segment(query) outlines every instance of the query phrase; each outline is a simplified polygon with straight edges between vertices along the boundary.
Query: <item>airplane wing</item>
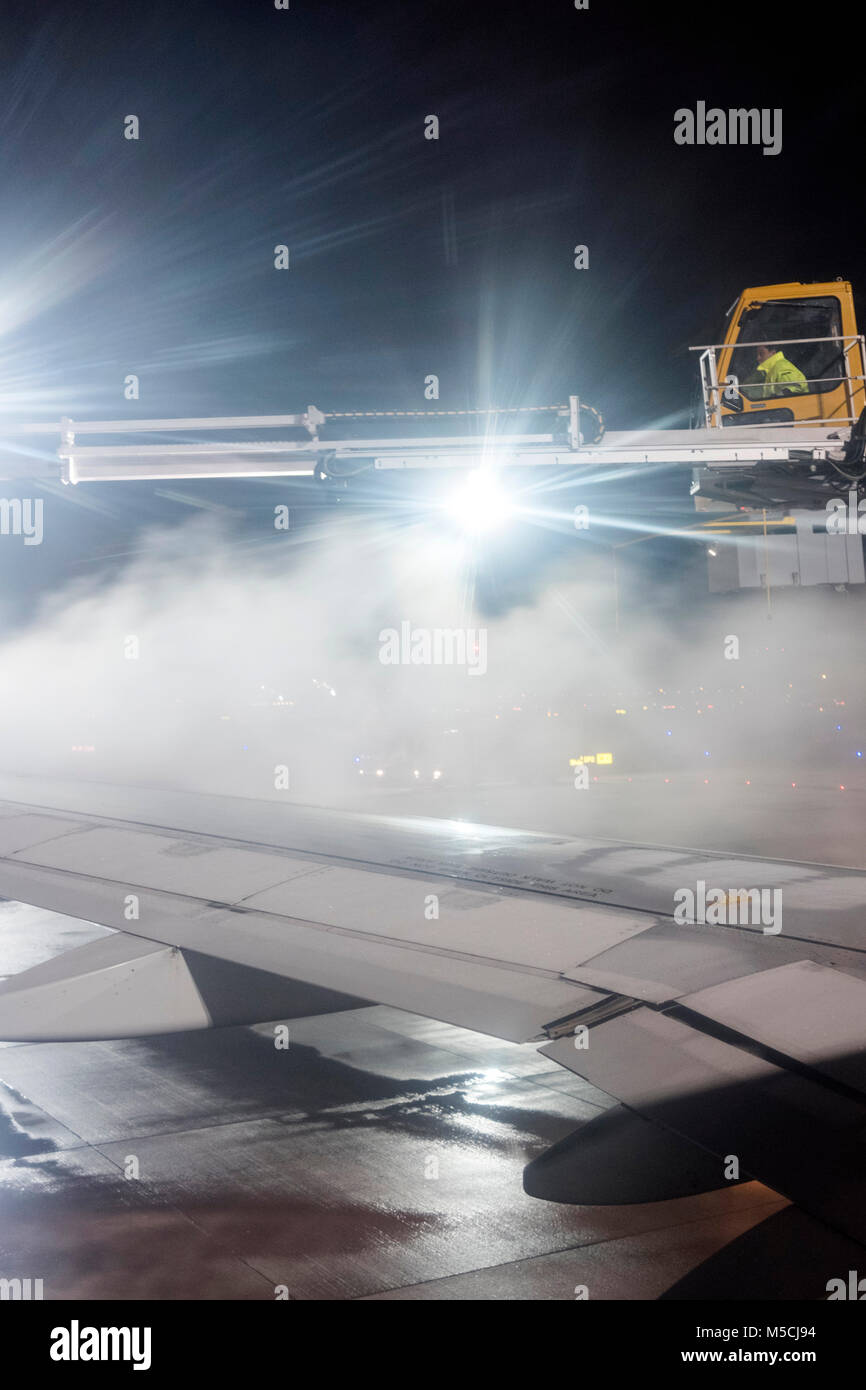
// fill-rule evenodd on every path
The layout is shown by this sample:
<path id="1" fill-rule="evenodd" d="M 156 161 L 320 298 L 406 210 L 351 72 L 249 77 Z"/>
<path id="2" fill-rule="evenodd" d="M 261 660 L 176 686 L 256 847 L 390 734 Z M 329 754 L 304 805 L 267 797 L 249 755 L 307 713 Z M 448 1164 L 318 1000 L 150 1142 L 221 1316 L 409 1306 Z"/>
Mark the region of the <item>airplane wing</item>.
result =
<path id="1" fill-rule="evenodd" d="M 528 1166 L 526 1190 L 562 1201 L 615 1201 L 642 1188 L 668 1195 L 755 1176 L 838 1229 L 866 1242 L 863 1166 L 866 1152 L 866 871 L 521 831 L 454 821 L 350 814 L 269 801 L 0 778 L 0 895 L 110 927 L 106 936 L 0 982 L 0 1039 L 55 1040 L 131 1036 L 297 1016 L 380 1002 L 517 1042 L 538 1042 L 543 1053 L 623 1103 Z M 775 925 L 754 918 L 731 925 L 679 922 L 676 909 L 685 889 L 703 902 L 715 889 L 728 907 L 756 889 L 776 895 Z"/>

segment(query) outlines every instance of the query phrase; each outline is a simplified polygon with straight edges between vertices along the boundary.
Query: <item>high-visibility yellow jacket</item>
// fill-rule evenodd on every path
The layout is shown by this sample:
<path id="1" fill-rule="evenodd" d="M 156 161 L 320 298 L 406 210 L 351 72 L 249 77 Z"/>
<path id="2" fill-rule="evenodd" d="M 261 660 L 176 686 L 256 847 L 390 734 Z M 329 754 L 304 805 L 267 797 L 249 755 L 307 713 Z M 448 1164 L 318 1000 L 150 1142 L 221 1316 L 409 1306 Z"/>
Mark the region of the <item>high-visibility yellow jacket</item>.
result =
<path id="1" fill-rule="evenodd" d="M 756 393 L 763 398 L 777 396 L 781 394 L 802 394 L 808 391 L 807 380 L 802 372 L 784 356 L 783 352 L 779 350 L 756 367 L 764 381 Z"/>

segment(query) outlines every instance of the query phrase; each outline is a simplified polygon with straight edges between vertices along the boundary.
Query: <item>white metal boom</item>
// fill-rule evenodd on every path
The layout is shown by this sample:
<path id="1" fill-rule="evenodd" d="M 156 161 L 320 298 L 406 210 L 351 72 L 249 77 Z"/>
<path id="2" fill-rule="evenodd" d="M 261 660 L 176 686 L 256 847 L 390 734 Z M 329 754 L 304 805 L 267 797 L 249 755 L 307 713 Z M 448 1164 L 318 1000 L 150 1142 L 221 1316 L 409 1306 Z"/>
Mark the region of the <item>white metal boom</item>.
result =
<path id="1" fill-rule="evenodd" d="M 775 462 L 841 459 L 851 429 L 821 421 L 813 425 L 720 429 L 641 430 L 606 433 L 594 443 L 585 442 L 581 429 L 581 410 L 600 418 L 573 395 L 566 406 L 536 408 L 556 411 L 558 428 L 548 433 L 503 433 L 363 439 L 320 439 L 319 431 L 330 419 L 454 415 L 500 416 L 515 411 L 371 412 L 325 414 L 311 406 L 304 414 L 132 420 L 72 421 L 0 427 L 0 439 L 58 437 L 59 472 L 64 482 L 312 475 L 346 477 L 365 470 L 432 469 L 526 466 L 595 468 L 628 465 L 673 465 L 741 469 Z M 262 438 L 231 441 L 174 438 L 151 444 L 142 442 L 82 443 L 80 439 L 109 434 L 117 441 L 141 434 L 200 435 L 223 431 L 251 433 L 290 428 L 306 431 L 308 438 L 292 440 Z M 47 476 L 50 470 L 28 450 L 27 472 Z"/>

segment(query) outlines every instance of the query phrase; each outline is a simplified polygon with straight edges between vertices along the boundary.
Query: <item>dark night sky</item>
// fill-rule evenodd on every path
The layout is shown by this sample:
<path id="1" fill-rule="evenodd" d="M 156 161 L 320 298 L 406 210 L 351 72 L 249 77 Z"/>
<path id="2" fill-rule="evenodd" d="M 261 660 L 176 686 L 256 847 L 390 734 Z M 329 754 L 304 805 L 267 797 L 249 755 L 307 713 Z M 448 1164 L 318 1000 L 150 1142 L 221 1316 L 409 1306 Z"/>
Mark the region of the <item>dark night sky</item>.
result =
<path id="1" fill-rule="evenodd" d="M 442 408 L 555 401 L 575 390 L 602 409 L 610 427 L 687 422 L 694 371 L 688 343 L 715 341 L 731 299 L 748 284 L 844 276 L 860 291 L 866 281 L 854 152 L 863 100 L 858 77 L 840 70 L 838 43 L 855 11 L 835 8 L 822 53 L 819 16 L 746 3 L 707 8 L 592 0 L 584 13 L 570 3 L 292 3 L 284 13 L 267 0 L 59 4 L 3 0 L 0 105 L 0 408 L 6 419 L 276 412 L 317 404 L 324 409 L 423 408 L 423 377 L 440 376 Z M 141 522 L 175 514 L 149 487 L 90 489 L 109 513 L 78 507 L 64 542 L 28 562 L 35 587 L 56 581 L 57 565 L 112 548 Z M 783 107 L 783 150 L 774 158 L 753 147 L 683 148 L 673 142 L 673 112 L 702 100 L 718 106 Z M 121 384 L 129 371 L 141 376 L 141 400 L 125 402 Z M 123 140 L 122 121 L 131 112 L 141 118 L 140 140 Z M 291 271 L 273 270 L 273 246 L 291 248 Z M 576 242 L 590 246 L 589 271 L 571 265 Z M 424 116 L 439 116 L 440 140 L 423 139 Z"/>

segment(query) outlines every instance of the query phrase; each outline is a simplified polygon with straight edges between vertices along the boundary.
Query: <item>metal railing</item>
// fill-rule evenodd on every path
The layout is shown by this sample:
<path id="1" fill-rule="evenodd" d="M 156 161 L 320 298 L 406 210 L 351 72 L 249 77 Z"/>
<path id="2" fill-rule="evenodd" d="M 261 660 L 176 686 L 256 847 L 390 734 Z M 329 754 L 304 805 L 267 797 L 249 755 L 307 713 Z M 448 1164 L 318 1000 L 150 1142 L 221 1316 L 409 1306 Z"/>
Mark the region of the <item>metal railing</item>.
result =
<path id="1" fill-rule="evenodd" d="M 0 423 L 0 439 L 59 437 L 58 456 L 62 481 L 70 483 L 101 478 L 180 476 L 199 477 L 228 477 L 246 475 L 321 476 L 321 468 L 334 459 L 351 463 L 366 459 L 371 466 L 385 466 L 401 455 L 438 454 L 462 462 L 465 457 L 503 455 L 556 447 L 569 452 L 578 450 L 583 442 L 581 426 L 588 414 L 593 420 L 596 434 L 604 433 L 600 414 L 573 395 L 566 404 L 483 408 L 472 410 L 323 412 L 310 405 L 304 413 L 283 415 L 75 421 L 65 416 L 59 422 L 6 425 Z M 322 439 L 318 430 L 332 420 L 421 417 L 471 417 L 489 422 L 487 429 L 477 434 L 371 438 Z M 499 417 L 548 413 L 558 417 L 551 432 L 521 433 L 499 432 Z M 230 431 L 248 434 L 289 428 L 305 431 L 307 439 L 248 438 L 223 442 L 205 437 L 211 432 Z M 187 437 L 154 442 L 82 443 L 93 436 L 114 436 L 116 440 L 158 433 Z"/>
<path id="2" fill-rule="evenodd" d="M 847 414 L 837 412 L 798 419 L 790 423 L 806 425 L 854 425 L 860 412 L 855 403 L 855 395 L 859 393 L 862 402 L 866 376 L 853 370 L 851 356 L 855 349 L 860 350 L 859 364 L 865 363 L 863 335 L 834 335 L 829 336 L 694 346 L 688 350 L 701 353 L 699 363 L 706 427 L 711 428 L 721 427 L 723 418 L 721 406 L 728 392 L 745 397 L 754 408 L 748 412 L 750 428 L 771 428 L 778 425 L 778 420 L 762 421 L 757 417 L 764 402 L 781 401 L 803 394 L 827 394 L 843 385 L 846 394 Z M 837 377 L 805 378 L 805 385 L 816 389 L 806 392 L 782 392 L 777 396 L 762 395 L 755 400 L 748 394 L 750 389 L 765 391 L 766 387 L 759 381 L 741 383 L 736 377 L 730 376 L 720 383 L 717 354 L 761 347 L 781 348 L 822 342 L 835 344 L 844 363 L 844 369 Z"/>

